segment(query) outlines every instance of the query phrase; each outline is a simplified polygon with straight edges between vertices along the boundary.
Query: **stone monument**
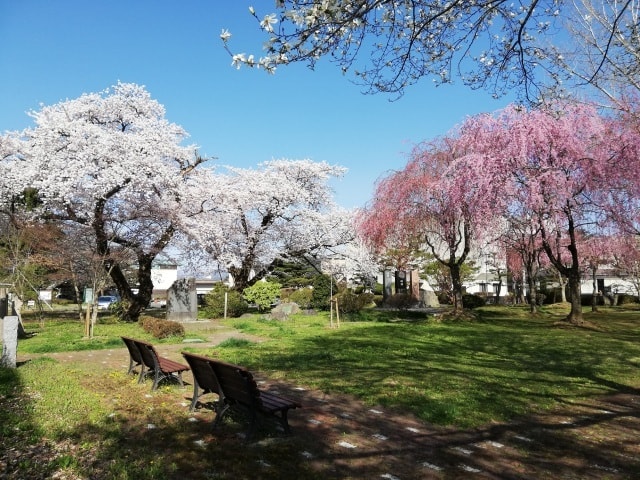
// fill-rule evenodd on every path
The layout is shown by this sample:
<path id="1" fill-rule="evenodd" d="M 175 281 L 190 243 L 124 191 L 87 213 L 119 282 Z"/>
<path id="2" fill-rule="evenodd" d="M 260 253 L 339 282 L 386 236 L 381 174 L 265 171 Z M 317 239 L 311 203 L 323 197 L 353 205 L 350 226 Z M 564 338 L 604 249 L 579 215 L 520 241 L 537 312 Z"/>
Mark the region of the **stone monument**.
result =
<path id="1" fill-rule="evenodd" d="M 5 316 L 2 323 L 2 356 L 0 362 L 2 366 L 10 368 L 16 368 L 17 364 L 17 352 L 18 334 L 19 318 L 16 316 Z"/>
<path id="2" fill-rule="evenodd" d="M 167 320 L 182 322 L 197 321 L 197 298 L 195 282 L 195 278 L 183 278 L 175 281 L 167 291 Z"/>

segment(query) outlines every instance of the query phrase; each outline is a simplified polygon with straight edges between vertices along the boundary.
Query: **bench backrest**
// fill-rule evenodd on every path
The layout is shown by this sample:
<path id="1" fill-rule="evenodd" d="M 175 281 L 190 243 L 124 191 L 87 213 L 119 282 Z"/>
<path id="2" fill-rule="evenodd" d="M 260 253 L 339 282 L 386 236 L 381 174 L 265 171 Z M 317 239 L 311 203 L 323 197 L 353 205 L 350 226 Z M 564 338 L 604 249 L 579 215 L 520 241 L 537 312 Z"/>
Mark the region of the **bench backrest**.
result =
<path id="1" fill-rule="evenodd" d="M 153 345 L 147 342 L 142 341 L 138 340 L 134 340 L 134 341 L 140 352 L 141 357 L 144 365 L 150 369 L 155 370 L 159 368 L 159 361 L 157 353 Z"/>
<path id="2" fill-rule="evenodd" d="M 206 391 L 212 392 L 220 395 L 220 387 L 211 364 L 212 359 L 199 355 L 186 352 L 182 352 L 182 354 L 191 369 L 193 376 L 199 387 Z"/>
<path id="3" fill-rule="evenodd" d="M 121 337 L 127 348 L 129 352 L 131 359 L 138 364 L 142 364 L 143 360 L 140 352 L 136 344 L 136 340 L 128 337 Z"/>
<path id="4" fill-rule="evenodd" d="M 234 401 L 252 408 L 258 408 L 261 404 L 260 393 L 251 373 L 247 370 L 239 366 L 211 359 L 210 364 L 213 369 L 221 390 L 221 396 L 231 401 Z"/>

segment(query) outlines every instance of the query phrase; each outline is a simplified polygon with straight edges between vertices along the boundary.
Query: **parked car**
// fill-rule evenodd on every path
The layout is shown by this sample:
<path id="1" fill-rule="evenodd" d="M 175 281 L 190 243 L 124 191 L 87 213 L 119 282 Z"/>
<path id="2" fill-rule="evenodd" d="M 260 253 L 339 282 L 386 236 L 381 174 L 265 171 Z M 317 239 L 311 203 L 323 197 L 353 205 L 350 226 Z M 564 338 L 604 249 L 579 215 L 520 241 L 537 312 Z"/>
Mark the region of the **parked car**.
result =
<path id="1" fill-rule="evenodd" d="M 106 295 L 108 296 L 102 296 L 98 297 L 97 306 L 99 310 L 107 310 L 114 303 L 118 302 L 119 298 L 116 296 L 110 295 Z"/>
<path id="2" fill-rule="evenodd" d="M 152 299 L 149 304 L 148 308 L 166 308 L 166 300 L 164 299 L 159 299 L 155 298 L 157 299 Z"/>

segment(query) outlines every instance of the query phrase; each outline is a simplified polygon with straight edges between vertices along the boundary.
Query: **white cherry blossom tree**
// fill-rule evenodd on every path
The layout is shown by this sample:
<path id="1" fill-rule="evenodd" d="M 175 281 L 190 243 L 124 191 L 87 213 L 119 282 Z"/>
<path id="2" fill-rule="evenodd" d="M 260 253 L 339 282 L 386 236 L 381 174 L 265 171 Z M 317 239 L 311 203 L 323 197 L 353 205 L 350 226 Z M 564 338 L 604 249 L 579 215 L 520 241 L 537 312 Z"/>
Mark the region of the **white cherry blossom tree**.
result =
<path id="1" fill-rule="evenodd" d="M 637 97 L 640 93 L 640 2 L 636 0 L 573 0 L 576 10 L 581 13 L 566 21 L 566 27 L 572 38 L 571 50 L 562 45 L 554 45 L 556 61 L 568 75 L 571 85 L 582 87 L 589 85 L 603 103 L 628 112 L 629 95 Z"/>
<path id="2" fill-rule="evenodd" d="M 185 221 L 184 227 L 209 255 L 231 275 L 236 289 L 241 290 L 267 275 L 270 267 L 276 259 L 319 257 L 353 240 L 354 232 L 351 222 L 351 213 L 338 207 L 333 202 L 328 180 L 344 175 L 345 168 L 308 160 L 282 160 L 265 161 L 256 168 L 239 168 L 228 166 L 221 172 L 200 171 L 192 180 L 199 187 L 192 190 L 191 215 Z"/>
<path id="3" fill-rule="evenodd" d="M 23 131 L 10 134 L 3 140 L 14 147 L 1 166 L 10 176 L 14 189 L 35 188 L 41 202 L 39 213 L 41 218 L 85 227 L 92 237 L 96 256 L 104 259 L 104 265 L 126 305 L 125 320 L 135 320 L 150 300 L 152 292 L 151 265 L 154 259 L 169 243 L 179 224 L 188 176 L 204 160 L 195 154 L 195 147 L 181 145 L 188 135 L 182 128 L 166 120 L 164 107 L 150 96 L 143 86 L 127 83 L 120 83 L 103 92 L 87 94 L 30 112 L 35 125 Z M 132 282 L 125 273 L 130 266 L 122 264 L 123 250 L 135 259 L 135 278 Z"/>
<path id="4" fill-rule="evenodd" d="M 517 88 L 531 98 L 536 98 L 544 82 L 561 83 L 567 70 L 557 62 L 558 56 L 575 46 L 567 32 L 567 25 L 580 25 L 592 9 L 607 19 L 607 28 L 593 30 L 598 48 L 591 49 L 592 56 L 581 71 L 588 79 L 595 79 L 608 57 L 614 62 L 638 61 L 632 49 L 624 51 L 624 57 L 618 57 L 620 38 L 629 33 L 637 37 L 637 1 L 596 0 L 567 2 L 558 0 L 487 0 L 482 1 L 444 0 L 276 0 L 275 11 L 258 12 L 251 6 L 250 11 L 265 34 L 264 55 L 240 53 L 232 50 L 232 32 L 223 30 L 220 36 L 231 56 L 233 65 L 256 67 L 273 73 L 278 66 L 298 62 L 306 63 L 312 68 L 321 57 L 328 57 L 346 73 L 353 74 L 355 81 L 365 86 L 369 93 L 382 92 L 401 95 L 407 87 L 426 77 L 438 84 L 451 82 L 456 77 L 473 88 L 485 88 L 498 96 Z"/>

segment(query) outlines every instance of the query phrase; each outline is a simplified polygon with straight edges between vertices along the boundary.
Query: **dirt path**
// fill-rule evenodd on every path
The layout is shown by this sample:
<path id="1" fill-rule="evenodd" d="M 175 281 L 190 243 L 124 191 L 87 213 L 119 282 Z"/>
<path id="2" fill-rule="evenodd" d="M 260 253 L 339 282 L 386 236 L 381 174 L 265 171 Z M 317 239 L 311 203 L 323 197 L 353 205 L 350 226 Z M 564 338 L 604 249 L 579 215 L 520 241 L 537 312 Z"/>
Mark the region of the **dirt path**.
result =
<path id="1" fill-rule="evenodd" d="M 426 424 L 410 416 L 378 407 L 371 407 L 345 395 L 334 396 L 258 376 L 262 387 L 270 388 L 300 401 L 304 408 L 291 412 L 290 421 L 294 434 L 287 448 L 297 449 L 302 459 L 327 478 L 343 478 L 362 479 L 379 478 L 388 480 L 473 478 L 494 479 L 640 479 L 640 392 L 624 392 L 578 404 L 569 404 L 547 415 L 525 418 L 513 423 L 497 423 L 470 430 L 463 430 Z M 126 370 L 128 363 L 128 352 L 122 348 L 99 351 L 61 353 L 47 355 L 62 362 L 102 364 L 105 371 Z M 160 345 L 157 350 L 164 356 L 180 361 L 183 345 Z M 199 343 L 197 347 L 212 347 L 228 338 L 242 336 L 234 331 L 210 335 L 208 343 Z M 185 389 L 173 389 L 168 393 L 184 404 L 190 395 L 192 378 L 187 373 Z"/>

